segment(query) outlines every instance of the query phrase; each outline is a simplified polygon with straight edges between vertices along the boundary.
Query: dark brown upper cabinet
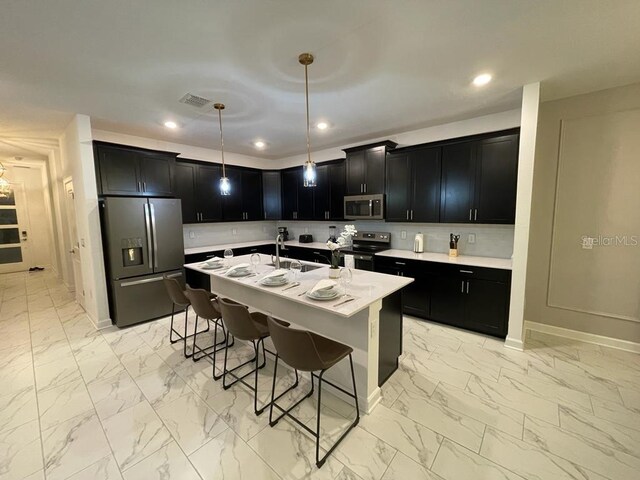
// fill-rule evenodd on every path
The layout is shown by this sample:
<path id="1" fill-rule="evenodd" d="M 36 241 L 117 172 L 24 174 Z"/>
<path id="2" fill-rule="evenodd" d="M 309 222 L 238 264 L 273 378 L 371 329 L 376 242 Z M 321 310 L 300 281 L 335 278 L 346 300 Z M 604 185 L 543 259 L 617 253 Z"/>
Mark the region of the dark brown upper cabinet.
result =
<path id="1" fill-rule="evenodd" d="M 102 142 L 94 142 L 94 150 L 98 174 L 99 192 L 104 195 L 153 196 L 165 196 L 170 197 L 175 195 L 174 173 L 176 153 L 156 151 Z"/>
<path id="2" fill-rule="evenodd" d="M 442 170 L 440 216 L 440 221 L 444 223 L 465 223 L 510 224 L 515 223 L 515 213 L 517 178 L 519 133 L 495 135 L 479 139 L 442 146 Z"/>
<path id="3" fill-rule="evenodd" d="M 345 171 L 345 162 L 341 160 L 322 163 L 317 165 L 317 181 L 315 187 L 304 187 L 302 167 L 296 167 L 283 170 L 281 174 L 282 199 L 282 219 L 287 220 L 339 220 L 343 218 Z"/>
<path id="4" fill-rule="evenodd" d="M 441 162 L 441 147 L 426 147 L 414 150 L 390 152 L 387 156 L 386 167 L 386 220 L 392 222 L 410 222 L 433 223 L 439 222 L 440 198 Z"/>
<path id="5" fill-rule="evenodd" d="M 385 190 L 385 160 L 388 151 L 394 149 L 397 144 L 391 141 L 386 141 L 378 143 L 344 149 L 346 156 L 346 195 L 375 194 L 383 194 Z"/>

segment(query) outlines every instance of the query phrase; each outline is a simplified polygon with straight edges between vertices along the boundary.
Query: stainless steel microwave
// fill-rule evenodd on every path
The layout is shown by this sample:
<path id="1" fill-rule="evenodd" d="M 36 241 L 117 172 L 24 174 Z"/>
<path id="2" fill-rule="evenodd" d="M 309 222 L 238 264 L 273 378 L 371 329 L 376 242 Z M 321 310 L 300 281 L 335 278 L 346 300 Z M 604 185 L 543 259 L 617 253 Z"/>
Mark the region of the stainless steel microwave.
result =
<path id="1" fill-rule="evenodd" d="M 346 196 L 344 198 L 344 215 L 345 219 L 370 219 L 375 220 L 384 219 L 384 194 L 378 194 L 376 195 L 368 195 Z"/>

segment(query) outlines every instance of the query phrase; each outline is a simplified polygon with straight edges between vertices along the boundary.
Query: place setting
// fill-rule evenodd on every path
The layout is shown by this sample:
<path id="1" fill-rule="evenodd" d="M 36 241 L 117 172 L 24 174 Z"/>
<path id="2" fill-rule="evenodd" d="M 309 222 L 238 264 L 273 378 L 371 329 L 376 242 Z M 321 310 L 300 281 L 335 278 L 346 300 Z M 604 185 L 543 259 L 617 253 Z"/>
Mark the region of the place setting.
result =
<path id="1" fill-rule="evenodd" d="M 200 268 L 207 270 L 218 270 L 224 268 L 224 261 L 222 258 L 216 257 L 215 256 L 203 262 L 200 266 Z"/>

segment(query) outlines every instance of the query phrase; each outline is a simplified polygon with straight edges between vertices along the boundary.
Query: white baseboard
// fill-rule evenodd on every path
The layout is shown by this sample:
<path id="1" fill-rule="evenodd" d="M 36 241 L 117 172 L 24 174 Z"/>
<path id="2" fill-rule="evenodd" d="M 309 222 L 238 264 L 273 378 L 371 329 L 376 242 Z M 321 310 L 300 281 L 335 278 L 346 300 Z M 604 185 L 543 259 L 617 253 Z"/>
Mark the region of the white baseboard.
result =
<path id="1" fill-rule="evenodd" d="M 522 340 L 514 338 L 508 337 L 505 340 L 504 346 L 507 348 L 515 349 L 516 350 L 523 351 L 524 349 L 524 345 L 522 341 Z"/>
<path id="2" fill-rule="evenodd" d="M 633 342 L 605 336 L 588 333 L 564 328 L 530 321 L 525 321 L 525 330 L 530 330 L 562 337 L 584 342 L 608 347 L 636 353 L 640 353 L 640 343 Z"/>

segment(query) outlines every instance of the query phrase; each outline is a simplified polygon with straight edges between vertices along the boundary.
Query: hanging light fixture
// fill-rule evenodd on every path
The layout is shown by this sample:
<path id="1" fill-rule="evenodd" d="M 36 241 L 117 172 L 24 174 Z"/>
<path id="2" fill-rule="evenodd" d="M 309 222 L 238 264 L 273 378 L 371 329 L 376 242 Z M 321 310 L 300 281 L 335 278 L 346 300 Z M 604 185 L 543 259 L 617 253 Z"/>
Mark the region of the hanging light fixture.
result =
<path id="1" fill-rule="evenodd" d="M 3 177 L 7 169 L 6 168 L 1 162 L 0 164 L 0 198 L 6 198 L 10 196 L 11 192 L 11 186 L 8 181 L 4 178 Z"/>
<path id="2" fill-rule="evenodd" d="M 306 111 L 306 123 L 307 155 L 307 160 L 303 167 L 303 171 L 304 187 L 316 187 L 316 164 L 311 160 L 310 145 L 310 132 L 309 109 L 308 75 L 308 65 L 313 64 L 314 59 L 313 55 L 309 53 L 303 53 L 299 55 L 299 63 L 303 65 L 305 70 L 305 89 Z"/>
<path id="3" fill-rule="evenodd" d="M 225 109 L 225 105 L 221 103 L 215 103 L 214 108 L 218 111 L 219 121 L 220 137 L 220 141 L 222 164 L 222 175 L 220 179 L 220 191 L 221 195 L 226 196 L 230 195 L 231 191 L 231 185 L 229 180 L 226 176 L 224 156 L 224 147 L 222 126 L 222 122 L 221 111 Z"/>

